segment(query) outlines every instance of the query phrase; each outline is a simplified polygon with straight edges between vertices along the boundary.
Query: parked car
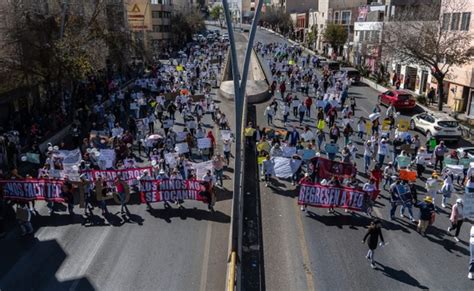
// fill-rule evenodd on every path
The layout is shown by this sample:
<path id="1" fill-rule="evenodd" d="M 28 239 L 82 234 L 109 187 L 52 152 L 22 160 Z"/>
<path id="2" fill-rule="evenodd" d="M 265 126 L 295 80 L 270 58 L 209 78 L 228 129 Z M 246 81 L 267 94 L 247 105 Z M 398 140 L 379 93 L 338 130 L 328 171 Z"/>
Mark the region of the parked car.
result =
<path id="1" fill-rule="evenodd" d="M 346 73 L 348 78 L 352 79 L 354 83 L 356 83 L 360 81 L 361 76 L 358 70 L 352 67 L 344 67 L 340 68 L 341 73 Z"/>
<path id="2" fill-rule="evenodd" d="M 391 105 L 397 110 L 410 110 L 416 107 L 416 103 L 414 97 L 410 93 L 406 91 L 400 90 L 390 90 L 380 94 L 378 98 L 379 104 L 388 106 Z"/>
<path id="3" fill-rule="evenodd" d="M 462 133 L 459 124 L 455 119 L 448 115 L 444 113 L 430 113 L 424 112 L 413 116 L 410 121 L 410 128 L 413 130 L 419 130 L 428 136 L 434 136 L 437 140 L 458 141 L 461 137 Z"/>

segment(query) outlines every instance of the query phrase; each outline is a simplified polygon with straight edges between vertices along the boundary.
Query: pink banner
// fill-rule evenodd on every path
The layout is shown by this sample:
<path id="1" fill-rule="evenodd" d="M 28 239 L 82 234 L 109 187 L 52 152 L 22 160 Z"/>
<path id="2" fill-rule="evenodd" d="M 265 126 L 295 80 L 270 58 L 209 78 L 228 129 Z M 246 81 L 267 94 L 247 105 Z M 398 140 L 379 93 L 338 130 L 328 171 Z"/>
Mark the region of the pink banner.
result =
<path id="1" fill-rule="evenodd" d="M 64 183 L 62 180 L 30 179 L 32 180 L 4 180 L 0 181 L 0 185 L 2 189 L 4 199 L 22 200 L 26 201 L 37 200 L 43 200 L 60 202 L 64 202 L 64 199 L 61 194 Z"/>
<path id="2" fill-rule="evenodd" d="M 337 208 L 344 208 L 359 211 L 365 211 L 367 207 L 367 201 L 370 200 L 370 196 L 364 191 L 358 189 L 346 187 L 339 187 L 325 186 L 318 184 L 303 184 L 300 188 L 298 200 L 298 204 L 324 208 L 328 208 L 332 207 Z"/>
<path id="3" fill-rule="evenodd" d="M 206 202 L 206 197 L 201 195 L 207 191 L 208 191 L 208 187 L 206 187 L 205 182 L 194 180 L 168 179 L 164 180 L 159 180 L 141 181 L 142 192 L 141 201 L 143 203 L 150 202 L 148 203 L 181 200 L 194 200 Z"/>

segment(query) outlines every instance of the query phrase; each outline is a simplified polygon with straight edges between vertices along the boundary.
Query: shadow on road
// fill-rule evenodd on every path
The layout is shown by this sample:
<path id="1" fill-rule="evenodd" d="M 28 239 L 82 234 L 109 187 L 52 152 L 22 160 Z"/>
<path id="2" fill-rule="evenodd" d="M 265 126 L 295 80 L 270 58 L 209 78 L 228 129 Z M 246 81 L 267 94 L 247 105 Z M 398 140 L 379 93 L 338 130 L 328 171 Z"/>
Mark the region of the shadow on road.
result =
<path id="1" fill-rule="evenodd" d="M 19 241 L 15 238 L 10 240 L 6 240 L 0 241 L 0 247 L 4 250 L 9 250 L 3 252 L 0 262 L 0 290 L 94 290 L 96 289 L 88 279 L 84 277 L 65 281 L 59 281 L 55 275 L 67 256 L 62 247 L 58 244 L 56 240 L 40 241 L 36 238 L 26 237 Z"/>
<path id="2" fill-rule="evenodd" d="M 204 220 L 216 222 L 221 223 L 230 223 L 230 216 L 222 212 L 218 211 L 211 213 L 210 211 L 194 208 L 184 208 L 180 209 L 171 208 L 167 209 L 153 209 L 149 210 L 149 213 L 156 218 L 162 219 L 171 224 L 171 219 L 178 217 L 184 220 L 190 218 L 197 220 Z"/>
<path id="3" fill-rule="evenodd" d="M 405 284 L 424 290 L 428 290 L 429 288 L 420 284 L 416 279 L 406 272 L 402 270 L 397 270 L 390 267 L 377 262 L 376 265 L 380 266 L 382 268 L 377 267 L 377 271 L 378 270 L 382 271 L 384 275 Z"/>

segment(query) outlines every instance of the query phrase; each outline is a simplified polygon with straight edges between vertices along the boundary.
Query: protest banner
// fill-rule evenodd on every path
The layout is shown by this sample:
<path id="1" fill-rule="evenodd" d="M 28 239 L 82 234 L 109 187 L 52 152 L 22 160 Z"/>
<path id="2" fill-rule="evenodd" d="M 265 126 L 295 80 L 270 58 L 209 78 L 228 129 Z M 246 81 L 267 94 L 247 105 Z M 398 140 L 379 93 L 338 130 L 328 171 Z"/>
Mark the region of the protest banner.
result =
<path id="1" fill-rule="evenodd" d="M 201 139 L 197 139 L 198 148 L 201 149 L 207 149 L 212 147 L 211 139 L 209 138 L 199 138 Z"/>
<path id="2" fill-rule="evenodd" d="M 451 158 L 449 157 L 445 157 L 444 160 L 444 164 L 445 166 L 450 165 L 457 165 L 459 161 L 458 160 L 458 159 Z"/>
<path id="3" fill-rule="evenodd" d="M 153 167 L 146 167 L 142 168 L 134 168 L 114 170 L 94 170 L 90 171 L 92 181 L 97 181 L 101 176 L 103 181 L 108 182 L 113 182 L 117 176 L 120 176 L 122 180 L 128 182 L 129 186 L 134 181 L 135 181 L 142 175 L 143 175 L 145 170 L 148 170 L 150 174 Z"/>
<path id="4" fill-rule="evenodd" d="M 212 163 L 212 159 L 208 161 L 197 163 L 189 163 L 191 164 L 191 168 L 195 170 L 195 174 L 197 179 L 199 179 L 203 177 L 209 169 L 210 171 L 211 169 L 211 174 L 213 169 Z"/>
<path id="5" fill-rule="evenodd" d="M 226 140 L 232 140 L 232 132 L 229 130 L 223 130 L 219 131 L 221 132 L 221 140 L 225 141 Z"/>
<path id="6" fill-rule="evenodd" d="M 296 147 L 292 147 L 285 145 L 283 147 L 282 145 L 283 156 L 289 158 L 290 158 L 294 155 L 295 155 L 297 151 L 296 152 Z"/>
<path id="7" fill-rule="evenodd" d="M 474 219 L 474 192 L 467 192 L 467 190 L 464 194 L 463 204 L 464 204 L 463 208 L 463 212 L 464 216 L 470 219 Z"/>
<path id="8" fill-rule="evenodd" d="M 463 165 L 446 165 L 443 169 L 443 173 L 450 173 L 454 175 L 455 176 L 463 176 L 463 169 L 464 171 Z"/>
<path id="9" fill-rule="evenodd" d="M 40 154 L 29 152 L 27 153 L 26 154 L 27 162 L 36 164 L 40 164 Z"/>
<path id="10" fill-rule="evenodd" d="M 82 156 L 80 151 L 77 147 L 77 149 L 71 150 L 61 150 L 54 156 L 56 156 L 62 159 L 63 168 L 64 167 L 71 167 L 74 165 L 79 165 L 82 159 Z"/>
<path id="11" fill-rule="evenodd" d="M 106 169 L 112 168 L 114 165 L 116 157 L 114 149 L 100 149 L 100 154 L 98 159 L 100 164 L 101 161 Z"/>
<path id="12" fill-rule="evenodd" d="M 301 160 L 282 157 L 276 157 L 271 159 L 274 165 L 273 168 L 275 176 L 279 178 L 290 178 L 298 169 L 301 165 L 302 161 Z"/>
<path id="13" fill-rule="evenodd" d="M 311 160 L 309 170 L 313 171 L 317 168 L 318 176 L 322 179 L 330 179 L 333 175 L 340 176 L 351 176 L 355 172 L 355 168 L 352 164 L 333 161 L 320 157 L 316 157 Z"/>
<path id="14" fill-rule="evenodd" d="M 389 120 L 383 120 L 382 123 L 382 131 L 386 132 L 390 131 L 391 121 Z"/>
<path id="15" fill-rule="evenodd" d="M 175 150 L 178 154 L 182 154 L 187 153 L 189 152 L 189 148 L 187 143 L 177 143 L 175 146 Z"/>
<path id="16" fill-rule="evenodd" d="M 460 159 L 459 160 L 459 165 L 462 165 L 464 169 L 468 169 L 470 165 L 471 162 L 473 162 L 473 159 L 469 158 L 462 158 Z"/>
<path id="17" fill-rule="evenodd" d="M 406 168 L 410 165 L 411 161 L 411 158 L 407 156 L 403 156 L 401 155 L 396 157 L 397 160 L 398 168 Z"/>
<path id="18" fill-rule="evenodd" d="M 3 190 L 3 199 L 10 199 L 27 201 L 36 200 L 42 200 L 60 202 L 64 202 L 64 199 L 61 195 L 64 182 L 60 180 L 29 179 L 27 180 L 1 180 L 0 185 Z"/>
<path id="19" fill-rule="evenodd" d="M 409 126 L 409 122 L 410 121 L 406 120 L 400 119 L 402 120 L 399 120 L 398 126 L 398 130 L 404 132 L 408 131 Z"/>
<path id="20" fill-rule="evenodd" d="M 178 156 L 176 153 L 165 153 L 164 156 L 166 163 L 172 168 L 176 167 L 177 162 L 176 160 Z"/>
<path id="21" fill-rule="evenodd" d="M 312 149 L 302 149 L 299 154 L 301 155 L 303 160 L 306 161 L 311 159 L 315 157 L 316 155 L 316 151 Z"/>
<path id="22" fill-rule="evenodd" d="M 401 180 L 410 181 L 415 182 L 417 178 L 417 172 L 415 171 L 413 171 L 401 169 L 399 172 L 399 176 Z"/>
<path id="23" fill-rule="evenodd" d="M 366 202 L 369 198 L 368 194 L 364 191 L 353 188 L 345 187 L 324 186 L 319 184 L 302 184 L 300 188 L 298 199 L 298 204 L 322 208 L 328 208 L 332 207 L 337 208 L 343 208 L 358 211 L 365 211 L 367 207 Z"/>
<path id="24" fill-rule="evenodd" d="M 180 131 L 182 132 L 177 132 L 176 135 L 176 142 L 178 142 L 179 143 L 184 141 L 185 140 L 188 133 L 189 132 Z"/>
<path id="25" fill-rule="evenodd" d="M 161 180 L 141 181 L 142 190 L 141 195 L 141 203 L 147 203 L 183 200 L 196 200 L 205 202 L 205 198 L 199 194 L 207 189 L 203 184 L 203 183 L 197 180 L 166 179 L 167 180 Z"/>

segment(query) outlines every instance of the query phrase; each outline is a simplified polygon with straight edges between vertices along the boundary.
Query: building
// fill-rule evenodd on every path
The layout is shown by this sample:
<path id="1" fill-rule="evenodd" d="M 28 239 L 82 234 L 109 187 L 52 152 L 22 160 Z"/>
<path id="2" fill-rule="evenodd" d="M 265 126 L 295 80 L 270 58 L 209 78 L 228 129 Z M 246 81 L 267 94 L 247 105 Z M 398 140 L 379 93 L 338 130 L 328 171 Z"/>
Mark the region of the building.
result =
<path id="1" fill-rule="evenodd" d="M 474 119 L 474 61 L 464 65 L 452 67 L 450 71 L 447 75 L 444 82 L 444 91 L 447 95 L 445 99 L 446 104 L 451 107 L 454 111 L 465 113 L 470 118 Z M 443 29 L 449 29 L 450 31 L 457 32 L 474 33 L 474 21 L 472 17 L 474 14 L 474 1 L 466 1 L 466 6 L 459 10 L 447 12 L 442 14 L 443 22 Z M 432 84 L 433 87 L 438 85 L 436 84 Z M 474 42 L 470 46 L 474 46 Z"/>
<path id="2" fill-rule="evenodd" d="M 367 5 L 376 1 L 370 0 L 319 0 L 316 9 L 316 19 L 315 23 L 317 27 L 318 33 L 316 40 L 316 51 L 323 52 L 328 55 L 332 55 L 332 49 L 325 43 L 323 35 L 326 25 L 330 23 L 343 25 L 347 30 L 349 35 L 348 40 L 352 40 L 354 31 L 354 22 L 357 20 L 359 7 Z M 349 41 L 344 48 L 344 55 L 347 59 L 352 48 L 352 42 Z"/>

